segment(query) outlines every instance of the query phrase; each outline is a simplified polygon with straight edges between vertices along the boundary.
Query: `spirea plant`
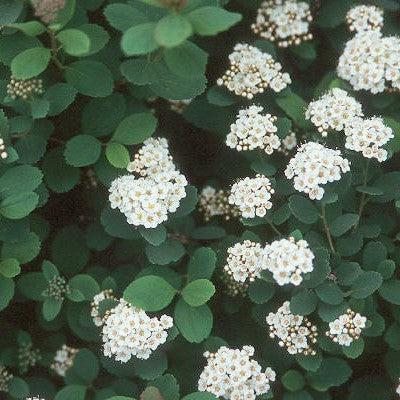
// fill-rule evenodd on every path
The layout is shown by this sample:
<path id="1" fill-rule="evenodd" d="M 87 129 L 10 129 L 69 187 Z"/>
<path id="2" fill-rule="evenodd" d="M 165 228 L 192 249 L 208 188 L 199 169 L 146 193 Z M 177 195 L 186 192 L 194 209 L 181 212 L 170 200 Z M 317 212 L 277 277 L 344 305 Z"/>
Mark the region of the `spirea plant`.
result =
<path id="1" fill-rule="evenodd" d="M 0 0 L 0 400 L 400 400 L 400 1 L 389 0 Z"/>

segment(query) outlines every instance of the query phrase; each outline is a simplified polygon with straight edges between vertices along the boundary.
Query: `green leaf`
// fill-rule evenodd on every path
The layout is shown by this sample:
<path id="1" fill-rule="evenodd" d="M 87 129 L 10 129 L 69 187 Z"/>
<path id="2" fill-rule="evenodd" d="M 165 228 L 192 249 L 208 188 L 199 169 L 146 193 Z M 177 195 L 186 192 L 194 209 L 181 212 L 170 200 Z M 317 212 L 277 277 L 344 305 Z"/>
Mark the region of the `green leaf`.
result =
<path id="1" fill-rule="evenodd" d="M 79 400 L 84 400 L 85 398 L 86 392 L 86 388 L 85 386 L 77 385 L 68 385 L 57 392 L 56 396 L 55 396 L 54 400 L 72 400 L 70 399 Z"/>
<path id="2" fill-rule="evenodd" d="M 94 296 L 100 292 L 100 288 L 98 284 L 94 278 L 89 275 L 85 274 L 78 274 L 71 278 L 68 283 L 71 289 L 76 290 L 83 294 L 85 300 L 92 301 Z"/>
<path id="3" fill-rule="evenodd" d="M 239 22 L 242 18 L 241 14 L 237 13 L 229 12 L 221 8 L 217 7 L 209 7 L 204 7 L 198 8 L 188 14 L 188 18 L 189 18 L 193 26 L 195 32 L 200 35 L 207 36 L 211 36 L 227 30 L 234 25 Z"/>
<path id="4" fill-rule="evenodd" d="M 158 378 L 150 383 L 152 386 L 157 388 L 161 394 L 164 400 L 179 400 L 180 397 L 179 392 L 179 386 L 174 376 L 170 374 L 166 374 Z"/>
<path id="5" fill-rule="evenodd" d="M 305 380 L 302 374 L 299 372 L 295 370 L 287 370 L 281 379 L 283 386 L 287 389 L 293 392 L 299 391 L 300 390 L 304 388 L 305 384 Z"/>
<path id="6" fill-rule="evenodd" d="M 332 387 L 340 386 L 348 380 L 352 374 L 352 370 L 348 364 L 344 360 L 337 358 L 333 358 L 327 357 L 322 360 L 321 367 L 315 372 L 310 372 L 308 379 L 312 387 L 319 391 L 325 391 Z"/>
<path id="7" fill-rule="evenodd" d="M 66 383 L 76 383 L 84 385 L 88 385 L 96 379 L 99 373 L 99 365 L 98 358 L 89 350 L 85 348 L 81 348 L 75 356 L 71 368 L 68 369 L 66 373 Z"/>
<path id="8" fill-rule="evenodd" d="M 111 142 L 106 145 L 106 155 L 107 159 L 110 163 L 112 165 L 117 168 L 125 169 L 130 161 L 130 157 L 129 152 L 123 144 Z"/>
<path id="9" fill-rule="evenodd" d="M 77 29 L 67 29 L 58 33 L 56 37 L 61 44 L 64 51 L 68 54 L 74 56 L 79 56 L 89 52 L 90 46 L 90 40 L 88 36 L 83 32 Z"/>
<path id="10" fill-rule="evenodd" d="M 181 242 L 175 239 L 168 239 L 158 246 L 148 245 L 146 246 L 145 251 L 147 257 L 152 264 L 159 265 L 167 265 L 178 261 L 182 258 L 185 253 L 185 249 L 181 243 Z"/>
<path id="11" fill-rule="evenodd" d="M 248 294 L 251 301 L 257 304 L 262 304 L 267 302 L 274 296 L 275 290 L 275 286 L 271 282 L 267 282 L 260 279 L 258 279 L 251 283 L 248 289 Z"/>
<path id="12" fill-rule="evenodd" d="M 400 305 L 400 280 L 397 280 L 394 279 L 383 282 L 383 283 L 379 290 L 379 295 L 380 293 L 381 297 L 388 301 L 388 302 L 396 305 Z"/>
<path id="13" fill-rule="evenodd" d="M 43 297 L 42 295 L 43 291 L 47 288 L 48 284 L 43 274 L 38 272 L 29 272 L 25 273 L 19 278 L 17 286 L 19 291 L 26 297 L 31 300 L 39 301 L 43 301 Z"/>
<path id="14" fill-rule="evenodd" d="M 95 138 L 91 136 L 87 135 L 76 135 L 66 143 L 66 147 L 64 153 L 65 159 L 68 164 L 77 167 L 81 167 L 93 164 L 97 161 L 100 156 L 101 150 L 101 143 Z"/>
<path id="15" fill-rule="evenodd" d="M 33 119 L 40 119 L 45 117 L 48 113 L 50 108 L 50 104 L 49 101 L 43 98 L 35 98 L 30 102 L 31 110 L 31 114 Z"/>
<path id="16" fill-rule="evenodd" d="M 52 263 L 46 260 L 45 260 L 42 265 L 42 271 L 45 278 L 48 282 L 49 282 L 56 277 L 60 275 L 59 274 L 57 267 Z"/>
<path id="17" fill-rule="evenodd" d="M 8 27 L 20 30 L 24 33 L 29 36 L 36 36 L 41 34 L 46 31 L 46 27 L 41 23 L 37 21 L 30 21 L 26 22 L 20 23 L 15 23 L 7 25 Z"/>
<path id="18" fill-rule="evenodd" d="M 330 225 L 330 230 L 331 234 L 335 237 L 337 237 L 341 236 L 348 231 L 359 222 L 359 218 L 358 214 L 348 213 L 347 214 L 343 214 L 336 218 Z"/>
<path id="19" fill-rule="evenodd" d="M 353 4 L 353 0 L 337 0 L 334 2 L 324 2 L 323 5 L 319 11 L 319 13 L 317 21 L 318 25 L 324 28 L 333 28 L 345 22 L 346 14 Z"/>
<path id="20" fill-rule="evenodd" d="M 140 359 L 135 362 L 135 375 L 139 376 L 140 378 L 148 380 L 154 379 L 162 375 L 166 370 L 168 366 L 168 362 L 165 353 L 161 352 L 157 352 L 152 354 L 149 359 L 145 360 L 140 360 Z"/>
<path id="21" fill-rule="evenodd" d="M 342 346 L 343 352 L 348 358 L 355 359 L 362 355 L 364 348 L 365 343 L 362 337 L 361 339 L 355 340 L 353 341 L 350 346 Z"/>
<path id="22" fill-rule="evenodd" d="M 307 224 L 311 224 L 316 223 L 320 216 L 318 209 L 314 206 L 312 202 L 304 197 L 299 195 L 292 195 L 289 199 L 289 207 L 293 215 L 302 222 Z"/>
<path id="23" fill-rule="evenodd" d="M 366 298 L 372 294 L 381 287 L 383 280 L 381 274 L 377 272 L 373 271 L 367 271 L 369 272 L 364 272 L 358 276 L 351 288 L 351 297 L 358 299 L 362 299 Z"/>
<path id="24" fill-rule="evenodd" d="M 295 356 L 296 360 L 301 367 L 308 371 L 312 371 L 313 372 L 317 371 L 320 367 L 322 362 L 322 357 L 321 352 L 317 352 L 317 354 L 313 356 L 310 355 L 298 354 Z"/>
<path id="25" fill-rule="evenodd" d="M 154 37 L 157 43 L 161 46 L 168 48 L 174 47 L 179 45 L 185 41 L 192 33 L 192 26 L 188 20 L 183 16 L 179 14 L 170 14 L 163 17 L 156 25 L 154 33 Z"/>
<path id="26" fill-rule="evenodd" d="M 75 13 L 76 5 L 76 0 L 66 0 L 65 5 L 58 11 L 55 19 L 49 26 L 51 29 L 56 31 L 61 29 L 71 20 Z"/>
<path id="27" fill-rule="evenodd" d="M 69 64 L 66 70 L 65 77 L 66 81 L 80 93 L 87 96 L 96 97 L 105 97 L 111 94 L 114 86 L 113 77 L 110 71 L 103 63 L 96 61 L 89 60 L 87 61 L 79 61 Z"/>
<path id="28" fill-rule="evenodd" d="M 111 38 L 105 29 L 99 25 L 95 24 L 86 24 L 79 26 L 79 30 L 86 34 L 88 36 L 90 43 L 89 49 L 86 53 L 81 55 L 86 57 L 97 53 L 104 48 Z"/>
<path id="29" fill-rule="evenodd" d="M 59 313 L 61 309 L 63 300 L 61 299 L 57 299 L 49 297 L 45 299 L 42 305 L 42 312 L 43 316 L 46 321 L 50 321 L 54 320 Z"/>
<path id="30" fill-rule="evenodd" d="M 343 301 L 343 294 L 341 290 L 337 284 L 335 283 L 329 282 L 325 282 L 319 286 L 315 289 L 317 296 L 324 302 L 328 304 L 334 305 L 338 305 L 342 303 Z"/>
<path id="31" fill-rule="evenodd" d="M 9 196 L 2 200 L 0 204 L 0 213 L 5 217 L 11 219 L 20 219 L 26 216 L 32 212 L 36 207 L 39 201 L 39 197 L 36 193 L 32 192 L 24 192 Z"/>
<path id="32" fill-rule="evenodd" d="M 12 278 L 20 274 L 21 270 L 18 260 L 11 258 L 10 258 L 0 262 L 0 274 L 4 276 L 6 278 Z"/>
<path id="33" fill-rule="evenodd" d="M 191 307 L 181 298 L 177 303 L 175 308 L 174 319 L 175 323 L 179 330 L 186 340 L 192 343 L 200 343 L 210 335 L 213 323 L 213 318 L 212 313 L 208 306 L 204 305 L 197 307 Z"/>
<path id="34" fill-rule="evenodd" d="M 51 53 L 50 50 L 43 47 L 37 47 L 26 50 L 14 57 L 11 63 L 11 67 L 12 75 L 17 79 L 29 79 L 34 77 L 38 75 L 44 71 L 47 67 L 51 57 Z"/>
<path id="35" fill-rule="evenodd" d="M 110 4 L 104 9 L 104 14 L 109 24 L 114 28 L 121 31 L 125 31 L 131 27 L 139 24 L 147 22 L 147 18 L 141 13 L 136 9 L 130 5 L 126 4 L 118 3 Z"/>
<path id="36" fill-rule="evenodd" d="M 22 265 L 31 261 L 39 254 L 41 247 L 41 243 L 39 238 L 35 233 L 31 232 L 18 241 L 10 243 L 4 243 L 2 249 L 2 258 L 14 258 L 18 260 Z"/>
<path id="37" fill-rule="evenodd" d="M 211 281 L 204 279 L 197 279 L 187 284 L 182 291 L 182 296 L 185 301 L 192 307 L 196 307 L 200 306 L 204 304 L 213 296 L 215 292 L 215 288 Z"/>
<path id="38" fill-rule="evenodd" d="M 134 26 L 130 28 L 125 31 L 122 37 L 121 46 L 124 53 L 128 56 L 132 56 L 136 55 L 147 54 L 157 49 L 158 45 L 154 37 L 154 32 L 157 24 L 152 22 L 150 23 L 145 23 Z"/>
<path id="39" fill-rule="evenodd" d="M 15 398 L 25 398 L 30 395 L 29 394 L 29 387 L 27 383 L 21 378 L 17 377 L 13 377 L 10 382 L 9 384 L 9 388 L 8 390 L 9 394 Z"/>
<path id="40" fill-rule="evenodd" d="M 48 88 L 43 96 L 49 101 L 50 107 L 48 113 L 49 116 L 54 116 L 59 114 L 63 111 L 67 109 L 70 104 L 72 104 L 75 99 L 76 94 L 76 90 L 71 86 L 65 83 L 57 83 Z"/>
<path id="41" fill-rule="evenodd" d="M 306 103 L 301 97 L 294 93 L 290 93 L 290 94 L 284 97 L 276 97 L 275 100 L 277 104 L 293 121 L 297 125 L 302 129 L 306 129 L 310 124 L 305 118 L 305 110 L 307 107 Z"/>
<path id="42" fill-rule="evenodd" d="M 42 181 L 43 175 L 41 171 L 36 167 L 25 165 L 18 166 L 8 169 L 0 178 L 0 193 L 4 196 L 9 196 L 17 194 L 35 190 L 39 186 Z"/>
<path id="43" fill-rule="evenodd" d="M 155 132 L 157 125 L 157 119 L 150 113 L 137 113 L 129 116 L 123 119 L 119 124 L 113 136 L 113 139 L 118 142 L 127 145 L 137 144 L 141 143 L 151 136 Z"/>
<path id="44" fill-rule="evenodd" d="M 185 78 L 192 78 L 196 75 L 202 75 L 205 73 L 208 55 L 205 51 L 193 43 L 187 41 L 176 47 L 165 50 L 164 57 L 167 67 L 174 73 Z"/>
<path id="45" fill-rule="evenodd" d="M 214 251 L 210 248 L 206 247 L 197 248 L 191 257 L 188 266 L 188 281 L 194 281 L 200 279 L 209 279 L 211 278 L 216 266 L 216 255 Z"/>
<path id="46" fill-rule="evenodd" d="M 22 0 L 17 1 L 13 0 L 3 0 L 0 4 L 0 25 L 8 24 L 14 22 L 18 17 L 23 9 L 24 4 Z M 19 396 L 13 396 L 16 397 L 27 397 L 23 395 Z"/>
<path id="47" fill-rule="evenodd" d="M 158 311 L 163 309 L 169 305 L 176 294 L 176 290 L 166 281 L 162 278 L 157 276 L 150 275 L 134 280 L 125 290 L 123 296 L 125 300 L 138 307 L 146 311 Z"/>
<path id="48" fill-rule="evenodd" d="M 166 240 L 167 236 L 167 231 L 163 225 L 160 225 L 155 228 L 151 229 L 147 229 L 143 227 L 139 227 L 139 232 L 144 239 L 148 242 L 154 246 L 158 246 L 164 242 Z"/>
<path id="49" fill-rule="evenodd" d="M 163 400 L 163 397 L 160 392 L 158 388 L 152 386 L 148 386 L 141 394 L 140 396 L 140 400 Z"/>
<path id="50" fill-rule="evenodd" d="M 13 280 L 0 275 L 0 311 L 6 308 L 13 297 L 14 295 L 14 288 L 15 286 Z"/>
<path id="51" fill-rule="evenodd" d="M 309 290 L 302 290 L 293 296 L 290 302 L 290 309 L 293 314 L 302 315 L 309 315 L 315 310 L 318 303 L 318 298 L 314 292 Z"/>

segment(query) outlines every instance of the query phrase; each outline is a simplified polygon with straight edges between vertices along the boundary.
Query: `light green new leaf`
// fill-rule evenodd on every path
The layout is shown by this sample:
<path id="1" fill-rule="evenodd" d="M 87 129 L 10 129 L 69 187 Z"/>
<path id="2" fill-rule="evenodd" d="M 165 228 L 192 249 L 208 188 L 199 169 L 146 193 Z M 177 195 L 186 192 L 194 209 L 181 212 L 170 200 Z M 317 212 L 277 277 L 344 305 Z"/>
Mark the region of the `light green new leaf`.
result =
<path id="1" fill-rule="evenodd" d="M 141 13 L 131 5 L 119 3 L 116 3 L 107 5 L 104 10 L 104 14 L 109 24 L 114 28 L 121 31 L 124 31 L 136 25 L 141 24 L 148 22 L 147 18 Z"/>
<path id="2" fill-rule="evenodd" d="M 189 305 L 193 307 L 197 307 L 204 304 L 213 296 L 215 292 L 215 288 L 211 281 L 204 279 L 199 279 L 191 282 L 186 285 L 182 292 L 182 297 Z"/>
<path id="3" fill-rule="evenodd" d="M 127 56 L 147 54 L 155 50 L 159 46 L 154 37 L 154 33 L 157 23 L 143 23 L 130 28 L 125 31 L 122 37 L 121 44 L 122 49 Z"/>
<path id="4" fill-rule="evenodd" d="M 20 23 L 15 23 L 7 25 L 8 27 L 20 30 L 24 33 L 29 36 L 36 36 L 41 34 L 46 31 L 46 27 L 41 23 L 37 21 L 30 21 L 26 22 Z"/>
<path id="5" fill-rule="evenodd" d="M 158 311 L 168 306 L 171 302 L 176 293 L 176 291 L 169 283 L 159 276 L 148 275 L 135 280 L 125 289 L 123 298 L 130 303 L 147 311 Z"/>
<path id="6" fill-rule="evenodd" d="M 179 14 L 169 14 L 161 19 L 157 24 L 155 28 L 154 35 L 156 42 L 161 46 L 169 48 L 177 46 L 184 42 L 192 33 L 192 26 L 186 17 Z"/>
<path id="7" fill-rule="evenodd" d="M 10 258 L 0 262 L 0 274 L 7 278 L 12 278 L 18 275 L 21 271 L 21 269 L 18 260 L 11 258 Z"/>
<path id="8" fill-rule="evenodd" d="M 218 7 L 207 6 L 205 7 L 198 8 L 188 14 L 188 17 L 192 23 L 194 31 L 199 35 L 208 36 L 215 35 L 221 32 L 228 30 L 232 26 L 239 22 L 242 18 L 241 14 L 230 12 Z"/>
<path id="9" fill-rule="evenodd" d="M 68 54 L 74 56 L 79 56 L 89 52 L 90 46 L 90 40 L 87 34 L 80 30 L 76 29 L 67 29 L 58 33 L 56 37 L 61 44 L 64 51 Z"/>
<path id="10" fill-rule="evenodd" d="M 112 165 L 117 168 L 126 168 L 130 161 L 130 157 L 129 152 L 125 146 L 119 143 L 109 142 L 106 147 L 106 155 L 107 159 L 110 163 Z"/>
<path id="11" fill-rule="evenodd" d="M 51 56 L 51 51 L 43 47 L 37 47 L 26 50 L 14 57 L 11 63 L 11 71 L 13 76 L 17 79 L 29 79 L 34 77 L 38 75 L 44 71 L 47 67 L 49 63 Z"/>

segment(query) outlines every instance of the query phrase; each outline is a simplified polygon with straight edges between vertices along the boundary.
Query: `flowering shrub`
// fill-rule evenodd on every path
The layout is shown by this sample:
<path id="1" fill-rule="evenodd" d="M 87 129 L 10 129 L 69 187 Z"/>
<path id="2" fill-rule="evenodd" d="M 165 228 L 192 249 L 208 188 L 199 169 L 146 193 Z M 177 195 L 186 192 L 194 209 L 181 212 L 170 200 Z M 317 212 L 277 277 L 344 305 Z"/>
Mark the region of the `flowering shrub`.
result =
<path id="1" fill-rule="evenodd" d="M 394 0 L 5 0 L 0 3 L 0 400 L 270 400 L 400 400 L 400 27 L 400 1 Z"/>

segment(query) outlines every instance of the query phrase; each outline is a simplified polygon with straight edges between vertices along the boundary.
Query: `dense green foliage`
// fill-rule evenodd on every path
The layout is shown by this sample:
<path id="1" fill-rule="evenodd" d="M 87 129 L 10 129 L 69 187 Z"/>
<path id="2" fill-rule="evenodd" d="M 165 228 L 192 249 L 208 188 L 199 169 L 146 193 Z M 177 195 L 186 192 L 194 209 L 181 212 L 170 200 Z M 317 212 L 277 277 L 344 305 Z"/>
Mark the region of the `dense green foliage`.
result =
<path id="1" fill-rule="evenodd" d="M 7 399 L 21 399 L 34 394 L 49 400 L 155 400 L 213 400 L 213 394 L 197 392 L 197 381 L 205 363 L 202 353 L 225 344 L 234 349 L 249 343 L 256 348 L 255 358 L 263 367 L 270 366 L 277 372 L 277 382 L 272 384 L 273 398 L 287 400 L 393 400 L 400 375 L 400 160 L 400 98 L 398 93 L 352 92 L 351 87 L 336 76 L 335 69 L 344 44 L 351 36 L 345 24 L 345 14 L 357 0 L 311 0 L 314 40 L 285 50 L 257 38 L 249 31 L 260 2 L 256 0 L 71 0 L 48 26 L 37 19 L 28 0 L 0 0 L 0 137 L 4 139 L 8 157 L 0 161 L 0 364 L 13 374 Z M 351 170 L 338 182 L 327 185 L 325 198 L 316 202 L 297 192 L 282 173 L 290 158 L 280 152 L 270 156 L 258 151 L 238 153 L 224 145 L 226 136 L 238 110 L 251 103 L 214 84 L 228 66 L 228 56 L 237 42 L 249 43 L 271 53 L 292 76 L 292 85 L 278 94 L 268 90 L 253 100 L 278 117 L 279 137 L 294 129 L 300 142 L 322 139 L 304 115 L 306 104 L 331 87 L 344 88 L 362 103 L 366 115 L 382 115 L 396 136 L 388 145 L 389 158 L 385 163 L 367 162 L 360 154 L 344 150 L 341 135 L 327 138 L 328 145 L 339 148 L 351 162 Z M 176 213 L 155 229 L 136 228 L 126 222 L 122 214 L 110 208 L 107 191 L 113 179 L 125 173 L 126 166 L 143 141 L 153 135 L 167 138 L 176 164 L 188 179 L 187 194 Z M 281 237 L 305 238 L 315 254 L 314 269 L 300 286 L 277 286 L 267 273 L 250 285 L 247 297 L 228 297 L 221 279 L 227 248 L 245 238 L 265 244 Z M 147 360 L 133 359 L 124 365 L 102 355 L 101 330 L 93 324 L 90 312 L 92 297 L 104 289 L 113 289 L 114 293 L 153 315 L 160 311 L 175 318 L 167 341 Z M 252 176 L 259 172 L 271 178 L 276 193 L 266 217 L 240 221 L 215 218 L 206 223 L 197 209 L 198 193 L 206 183 L 227 190 L 238 177 Z M 269 337 L 265 316 L 290 299 L 293 312 L 307 316 L 321 331 L 316 356 L 291 356 Z M 333 343 L 324 334 L 327 324 L 350 307 L 368 318 L 368 326 L 357 343 L 345 349 Z M 42 92 L 13 100 L 6 92 L 12 75 L 16 79 L 42 78 Z M 80 350 L 64 379 L 49 369 L 55 353 L 64 343 Z M 400 3 L 396 0 L 370 0 L 385 9 L 385 34 L 400 35 Z M 34 367 L 24 368 L 17 356 L 30 345 L 42 355 Z M 62 300 L 44 294 L 56 278 L 63 278 L 69 289 Z M 180 114 L 171 111 L 168 101 L 195 98 Z"/>

